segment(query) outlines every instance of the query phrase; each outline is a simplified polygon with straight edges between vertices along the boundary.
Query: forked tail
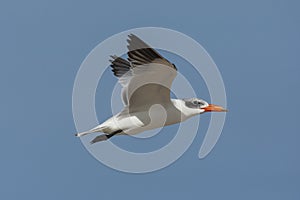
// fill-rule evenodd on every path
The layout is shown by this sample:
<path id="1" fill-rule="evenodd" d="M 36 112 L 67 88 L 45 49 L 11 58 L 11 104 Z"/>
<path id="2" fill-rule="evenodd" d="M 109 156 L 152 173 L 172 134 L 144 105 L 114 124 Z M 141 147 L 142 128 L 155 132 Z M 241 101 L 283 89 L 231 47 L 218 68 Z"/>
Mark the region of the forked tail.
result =
<path id="1" fill-rule="evenodd" d="M 90 142 L 90 144 L 94 144 L 94 143 L 106 140 L 117 134 L 122 133 L 123 131 L 119 129 L 119 130 L 114 131 L 111 133 L 103 134 L 96 137 Z M 76 137 L 80 137 L 91 133 L 97 132 L 101 132 L 105 130 L 105 127 L 97 128 L 97 127 L 88 131 L 83 132 L 75 134 Z"/>
<path id="2" fill-rule="evenodd" d="M 76 137 L 80 137 L 86 135 L 93 132 L 89 131 L 84 131 L 86 132 L 76 133 L 75 135 Z"/>
<path id="3" fill-rule="evenodd" d="M 119 133 L 124 132 L 121 130 L 117 130 L 109 134 L 103 134 L 96 137 L 90 142 L 90 144 L 94 144 L 94 143 L 106 140 Z"/>
<path id="4" fill-rule="evenodd" d="M 98 132 L 102 132 L 105 127 L 98 127 L 94 128 L 90 130 L 84 132 L 76 133 L 75 135 L 76 137 L 80 137 L 88 134 Z"/>

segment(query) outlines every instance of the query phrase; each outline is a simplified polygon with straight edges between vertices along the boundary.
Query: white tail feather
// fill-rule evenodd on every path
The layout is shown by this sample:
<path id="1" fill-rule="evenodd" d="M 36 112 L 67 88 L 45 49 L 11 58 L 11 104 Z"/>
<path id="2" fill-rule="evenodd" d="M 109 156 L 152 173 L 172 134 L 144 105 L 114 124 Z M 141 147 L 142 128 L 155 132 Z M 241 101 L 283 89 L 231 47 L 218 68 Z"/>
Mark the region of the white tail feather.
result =
<path id="1" fill-rule="evenodd" d="M 79 133 L 76 133 L 75 135 L 76 137 L 80 137 L 91 133 L 100 132 L 105 128 L 103 127 L 98 127 L 91 129 L 91 130 Z"/>
<path id="2" fill-rule="evenodd" d="M 80 137 L 86 135 L 93 132 L 89 131 L 84 131 L 86 132 L 76 133 L 75 135 L 76 137 Z"/>

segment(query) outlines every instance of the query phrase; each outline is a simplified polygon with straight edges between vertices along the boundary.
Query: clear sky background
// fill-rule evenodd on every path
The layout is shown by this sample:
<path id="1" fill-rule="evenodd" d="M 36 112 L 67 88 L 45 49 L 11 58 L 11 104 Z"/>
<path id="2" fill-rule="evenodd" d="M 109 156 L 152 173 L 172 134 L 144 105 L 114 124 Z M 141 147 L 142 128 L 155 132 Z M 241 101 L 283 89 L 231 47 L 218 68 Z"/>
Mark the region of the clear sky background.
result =
<path id="1" fill-rule="evenodd" d="M 300 96 L 299 92 L 300 80 L 299 60 L 300 44 L 300 25 L 299 1 L 274 1 L 268 0 L 240 1 L 236 0 L 220 1 L 183 1 L 179 3 L 172 1 L 70 1 L 31 0 L 27 1 L 1 1 L 0 8 L 1 35 L 0 40 L 1 69 L 0 78 L 1 98 L 0 191 L 0 199 L 182 199 L 279 199 L 300 200 L 300 133 L 299 128 Z M 193 144 L 179 160 L 167 168 L 153 173 L 143 174 L 127 174 L 110 169 L 93 158 L 74 135 L 76 131 L 73 121 L 71 107 L 72 89 L 77 70 L 85 57 L 97 44 L 113 34 L 132 28 L 145 26 L 156 26 L 170 28 L 185 33 L 203 45 L 216 62 L 223 77 L 227 93 L 229 111 L 221 138 L 209 156 L 202 160 L 198 160 L 198 152 L 209 121 L 209 114 L 201 116 L 201 127 Z M 202 98 L 210 99 L 202 79 L 195 76 L 192 69 L 181 65 L 185 62 L 167 53 L 169 59 L 177 63 L 178 69 L 189 78 Z M 110 109 L 97 104 L 98 115 L 100 122 L 111 115 Z M 113 85 L 117 80 L 107 71 L 108 85 Z M 168 137 L 172 137 L 175 126 L 163 130 Z M 113 140 L 126 148 L 121 137 Z M 149 142 L 146 150 L 157 148 Z M 97 94 L 98 100 L 102 94 Z"/>

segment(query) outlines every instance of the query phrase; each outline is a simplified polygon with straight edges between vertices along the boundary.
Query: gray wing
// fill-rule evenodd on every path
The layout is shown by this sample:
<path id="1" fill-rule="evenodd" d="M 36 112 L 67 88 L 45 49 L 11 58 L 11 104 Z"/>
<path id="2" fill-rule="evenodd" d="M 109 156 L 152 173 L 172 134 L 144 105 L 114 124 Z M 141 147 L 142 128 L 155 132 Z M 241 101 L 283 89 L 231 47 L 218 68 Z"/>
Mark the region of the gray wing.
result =
<path id="1" fill-rule="evenodd" d="M 111 65 L 114 75 L 118 77 L 123 88 L 122 91 L 122 98 L 125 105 L 134 108 L 145 107 L 146 105 L 150 106 L 154 104 L 164 104 L 170 102 L 170 89 L 173 81 L 177 74 L 176 67 L 156 51 L 136 36 L 131 34 L 128 40 L 128 60 L 116 56 L 112 56 Z"/>

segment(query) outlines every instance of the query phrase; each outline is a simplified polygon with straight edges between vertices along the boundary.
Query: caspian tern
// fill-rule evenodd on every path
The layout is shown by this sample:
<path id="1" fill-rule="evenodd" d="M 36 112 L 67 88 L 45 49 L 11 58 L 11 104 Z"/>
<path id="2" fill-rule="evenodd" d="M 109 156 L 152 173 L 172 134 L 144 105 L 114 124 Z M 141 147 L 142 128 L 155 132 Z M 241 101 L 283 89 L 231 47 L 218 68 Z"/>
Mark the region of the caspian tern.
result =
<path id="1" fill-rule="evenodd" d="M 119 80 L 119 82 L 122 86 L 122 92 L 121 94 L 124 105 L 123 111 L 113 116 L 101 124 L 90 130 L 75 134 L 78 137 L 97 132 L 102 132 L 103 134 L 96 137 L 90 142 L 91 144 L 108 139 L 115 135 L 130 135 L 157 128 L 182 122 L 195 115 L 213 111 L 220 112 L 226 112 L 227 110 L 218 105 L 209 104 L 205 101 L 197 98 L 181 99 L 170 99 L 170 89 L 173 81 L 177 74 L 177 70 L 176 66 L 163 57 L 155 50 L 135 35 L 130 34 L 127 41 L 128 45 L 127 60 L 117 56 L 111 56 L 112 59 L 110 60 L 113 73 Z"/>

